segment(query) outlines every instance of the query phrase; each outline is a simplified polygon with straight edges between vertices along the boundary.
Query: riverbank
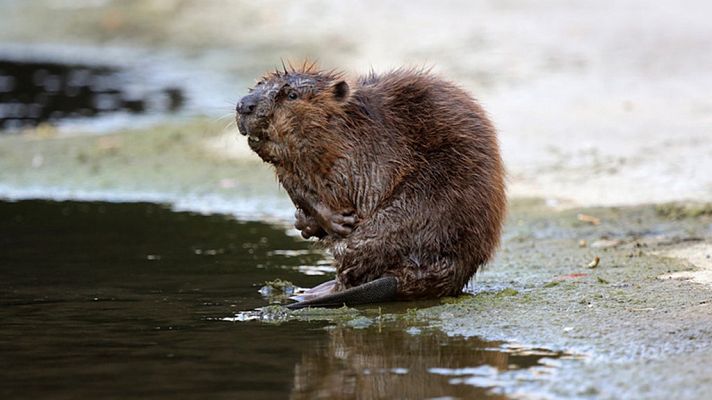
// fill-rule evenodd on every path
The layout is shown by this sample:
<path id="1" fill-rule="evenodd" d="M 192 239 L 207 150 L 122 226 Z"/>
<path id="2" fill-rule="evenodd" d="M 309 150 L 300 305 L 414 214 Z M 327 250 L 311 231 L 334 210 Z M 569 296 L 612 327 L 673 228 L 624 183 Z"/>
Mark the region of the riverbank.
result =
<path id="1" fill-rule="evenodd" d="M 509 389 L 513 395 L 538 393 L 550 397 L 612 398 L 629 397 L 664 398 L 685 393 L 696 399 L 712 387 L 704 368 L 712 364 L 712 316 L 709 275 L 712 246 L 712 212 L 706 203 L 672 203 L 637 206 L 584 208 L 545 200 L 513 198 L 502 247 L 495 262 L 478 275 L 467 292 L 471 294 L 439 306 L 420 308 L 414 315 L 419 325 L 426 324 L 450 335 L 471 336 L 519 342 L 528 346 L 562 350 L 584 356 L 584 362 L 561 360 L 557 375 Z M 231 128 L 223 131 L 224 123 L 203 118 L 145 129 L 130 130 L 99 136 L 62 137 L 49 129 L 36 129 L 21 135 L 0 137 L 0 197 L 13 199 L 34 198 L 161 202 L 178 209 L 204 213 L 225 213 L 242 219 L 267 220 L 289 229 L 292 207 L 267 166 L 244 149 L 243 139 Z M 667 373 L 672 366 L 682 374 Z"/>

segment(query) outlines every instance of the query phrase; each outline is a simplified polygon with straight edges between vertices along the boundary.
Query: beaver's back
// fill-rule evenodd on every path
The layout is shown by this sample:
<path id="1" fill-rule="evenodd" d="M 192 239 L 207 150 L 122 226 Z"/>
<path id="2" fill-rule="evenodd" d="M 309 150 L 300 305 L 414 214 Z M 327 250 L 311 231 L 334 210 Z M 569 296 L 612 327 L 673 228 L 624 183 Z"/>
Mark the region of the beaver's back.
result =
<path id="1" fill-rule="evenodd" d="M 372 223 L 399 223 L 398 236 L 383 235 L 384 240 L 398 242 L 385 245 L 398 247 L 406 262 L 426 268 L 447 258 L 452 261 L 452 268 L 441 272 L 447 275 L 445 292 L 459 292 L 479 266 L 490 260 L 497 247 L 506 206 L 504 173 L 495 130 L 481 107 L 462 89 L 425 71 L 400 69 L 383 75 L 371 74 L 359 79 L 352 103 L 351 115 L 356 115 L 354 152 L 348 155 L 358 173 L 366 176 L 352 176 L 353 199 L 357 209 L 364 210 L 366 220 L 372 214 L 377 221 L 380 208 L 389 207 L 404 208 L 398 218 L 383 219 Z M 395 274 L 402 272 L 403 267 L 394 263 Z M 426 279 L 419 284 L 429 285 Z"/>

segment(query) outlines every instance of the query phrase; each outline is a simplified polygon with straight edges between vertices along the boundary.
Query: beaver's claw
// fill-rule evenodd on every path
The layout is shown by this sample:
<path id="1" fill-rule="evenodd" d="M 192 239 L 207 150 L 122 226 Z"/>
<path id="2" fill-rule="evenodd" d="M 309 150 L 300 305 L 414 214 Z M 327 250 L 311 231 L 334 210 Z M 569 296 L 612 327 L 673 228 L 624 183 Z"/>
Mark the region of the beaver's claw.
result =
<path id="1" fill-rule="evenodd" d="M 295 218 L 296 220 L 294 225 L 296 229 L 301 231 L 301 235 L 306 239 L 312 237 L 323 238 L 327 233 L 319 225 L 316 220 L 312 217 L 307 215 L 302 209 L 298 208 L 295 213 Z"/>

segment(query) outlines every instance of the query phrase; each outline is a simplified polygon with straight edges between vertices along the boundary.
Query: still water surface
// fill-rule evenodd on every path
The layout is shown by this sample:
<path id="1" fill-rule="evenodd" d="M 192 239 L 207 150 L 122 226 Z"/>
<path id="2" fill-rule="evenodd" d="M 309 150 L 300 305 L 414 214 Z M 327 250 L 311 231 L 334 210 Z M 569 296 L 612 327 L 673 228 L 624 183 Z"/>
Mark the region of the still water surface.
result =
<path id="1" fill-rule="evenodd" d="M 79 119 L 91 117 L 105 116 L 112 113 L 122 112 L 134 115 L 146 113 L 170 113 L 178 111 L 185 101 L 183 91 L 176 86 L 166 86 L 150 87 L 144 82 L 136 81 L 141 77 L 135 70 L 132 74 L 116 67 L 39 61 L 17 61 L 0 59 L 0 134 L 5 130 L 18 130 L 22 128 L 33 127 L 45 122 L 55 124 L 64 119 Z"/>
<path id="2" fill-rule="evenodd" d="M 547 374 L 557 353 L 506 348 L 500 343 L 448 337 L 436 331 L 393 324 L 357 328 L 320 322 L 293 321 L 271 324 L 258 321 L 230 322 L 237 312 L 267 305 L 258 291 L 263 282 L 282 277 L 303 286 L 315 285 L 328 277 L 304 274 L 323 261 L 323 255 L 311 249 L 309 243 L 285 234 L 284 228 L 256 222 L 241 222 L 222 216 L 208 216 L 174 212 L 160 205 L 23 201 L 0 203 L 0 365 L 0 398 L 68 399 L 73 398 L 169 398 L 292 399 L 431 398 L 446 396 L 453 398 L 504 397 L 489 390 L 494 387 L 501 393 L 516 384 Z M 385 311 L 404 312 L 408 305 L 391 305 Z"/>

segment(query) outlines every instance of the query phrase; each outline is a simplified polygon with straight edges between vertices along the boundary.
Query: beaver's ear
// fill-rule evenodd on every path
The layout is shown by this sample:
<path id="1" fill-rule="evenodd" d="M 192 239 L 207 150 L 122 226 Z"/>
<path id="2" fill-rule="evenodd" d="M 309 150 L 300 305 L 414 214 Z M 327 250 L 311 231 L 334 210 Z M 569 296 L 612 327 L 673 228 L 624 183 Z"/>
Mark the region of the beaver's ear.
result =
<path id="1" fill-rule="evenodd" d="M 349 86 L 347 82 L 342 80 L 335 83 L 331 87 L 334 98 L 338 101 L 345 101 L 349 96 L 350 90 Z"/>

